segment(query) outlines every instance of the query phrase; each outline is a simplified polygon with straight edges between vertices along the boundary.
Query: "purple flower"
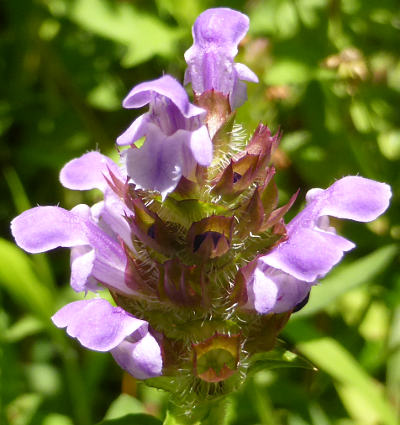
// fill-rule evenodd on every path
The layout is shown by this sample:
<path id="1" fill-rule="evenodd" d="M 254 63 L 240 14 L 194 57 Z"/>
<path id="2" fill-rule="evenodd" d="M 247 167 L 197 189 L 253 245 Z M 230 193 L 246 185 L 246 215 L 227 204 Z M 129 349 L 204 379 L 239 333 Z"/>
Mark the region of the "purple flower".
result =
<path id="1" fill-rule="evenodd" d="M 104 299 L 92 299 L 73 302 L 60 309 L 52 318 L 55 325 L 60 328 L 66 327 L 68 335 L 77 339 L 85 347 L 97 351 L 110 351 L 117 362 L 122 368 L 138 379 L 145 379 L 161 375 L 162 371 L 162 356 L 159 344 L 149 331 L 148 323 L 134 317 L 120 307 L 113 307 Z"/>
<path id="2" fill-rule="evenodd" d="M 97 203 L 91 208 L 82 204 L 75 207 L 70 211 L 54 206 L 36 207 L 24 212 L 13 220 L 11 224 L 12 233 L 18 245 L 26 251 L 32 253 L 44 252 L 59 247 L 71 247 L 71 286 L 76 291 L 96 291 L 100 289 L 99 283 L 105 287 L 123 296 L 141 296 L 130 269 L 130 265 L 123 242 L 131 252 L 135 252 L 132 242 L 129 224 L 125 218 L 133 214 L 108 186 L 107 179 L 125 179 L 113 161 L 97 152 L 89 152 L 81 157 L 73 160 L 66 164 L 60 174 L 60 180 L 65 187 L 78 190 L 100 189 L 104 195 L 104 201 Z M 57 327 L 66 327 L 69 335 L 75 337 L 87 348 L 99 351 L 110 351 L 119 365 L 140 380 L 161 375 L 162 363 L 161 350 L 157 341 L 149 332 L 147 322 L 138 319 L 119 307 L 112 307 L 107 301 L 100 299 L 73 302 L 64 307 L 52 317 Z"/>
<path id="3" fill-rule="evenodd" d="M 132 124 L 117 140 L 118 145 L 130 145 L 142 137 L 146 137 L 145 144 L 139 149 L 134 147 L 126 152 L 126 167 L 128 175 L 138 188 L 159 191 L 164 199 L 175 188 L 182 176 L 190 178 L 194 171 L 196 164 L 203 166 L 209 166 L 212 160 L 212 144 L 206 126 L 202 124 L 206 114 L 204 110 L 191 104 L 184 88 L 172 76 L 166 75 L 158 79 L 140 84 L 133 88 L 123 102 L 124 108 L 140 108 L 149 103 L 150 110 L 135 120 Z"/>
<path id="4" fill-rule="evenodd" d="M 213 90 L 228 95 L 232 111 L 244 103 L 247 98 L 246 85 L 240 80 L 258 82 L 257 76 L 246 66 L 240 63 L 234 63 L 234 58 L 238 51 L 238 45 L 248 31 L 249 25 L 249 20 L 247 16 L 237 11 L 225 7 L 205 10 L 197 19 L 192 29 L 194 44 L 185 52 L 185 59 L 188 65 L 185 75 L 184 84 L 192 83 L 193 90 L 196 95 L 200 95 L 206 91 Z"/>
<path id="5" fill-rule="evenodd" d="M 24 212 L 13 220 L 11 224 L 11 230 L 18 245 L 28 252 L 35 253 L 47 251 L 59 247 L 71 247 L 71 286 L 76 291 L 98 290 L 98 281 L 109 288 L 127 294 L 135 293 L 134 284 L 128 280 L 127 259 L 125 251 L 120 242 L 121 238 L 133 250 L 129 226 L 123 215 L 128 213 L 124 205 L 108 187 L 105 176 L 109 176 L 109 172 L 122 178 L 119 169 L 113 161 L 97 152 L 91 152 L 67 163 L 60 173 L 60 179 L 64 186 L 71 189 L 86 190 L 97 188 L 104 192 L 104 200 L 90 208 L 86 205 L 78 205 L 70 211 L 54 206 L 36 207 Z"/>
<path id="6" fill-rule="evenodd" d="M 307 205 L 287 226 L 287 240 L 276 247 L 268 254 L 260 257 L 257 261 L 255 271 L 247 283 L 248 301 L 246 308 L 253 308 L 260 313 L 278 313 L 291 310 L 307 296 L 311 286 L 328 273 L 332 267 L 340 261 L 344 252 L 348 251 L 355 247 L 353 243 L 335 233 L 335 229 L 329 226 L 329 216 L 364 222 L 373 221 L 387 209 L 391 195 L 390 187 L 386 184 L 377 182 L 357 176 L 348 176 L 337 181 L 326 190 L 318 189 L 312 189 L 306 194 Z"/>

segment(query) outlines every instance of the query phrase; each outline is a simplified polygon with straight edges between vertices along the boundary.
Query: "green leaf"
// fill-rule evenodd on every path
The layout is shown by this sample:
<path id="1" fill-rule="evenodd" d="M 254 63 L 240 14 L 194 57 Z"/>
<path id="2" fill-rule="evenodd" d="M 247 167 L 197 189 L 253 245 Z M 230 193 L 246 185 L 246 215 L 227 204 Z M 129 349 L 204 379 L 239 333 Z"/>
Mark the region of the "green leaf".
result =
<path id="1" fill-rule="evenodd" d="M 33 270 L 30 258 L 21 250 L 12 243 L 4 239 L 0 239 L 0 284 L 9 294 L 14 299 L 15 303 L 23 306 L 40 318 L 48 322 L 50 316 L 54 313 L 53 300 L 52 294 L 48 287 L 38 280 Z"/>
<path id="2" fill-rule="evenodd" d="M 108 409 L 106 414 L 105 419 L 109 420 L 119 418 L 126 415 L 131 414 L 145 414 L 145 409 L 142 403 L 137 399 L 125 393 L 119 395 L 117 399 L 114 400 Z"/>
<path id="3" fill-rule="evenodd" d="M 10 343 L 14 343 L 19 341 L 27 337 L 35 334 L 43 330 L 43 322 L 36 317 L 30 315 L 26 315 L 13 325 L 9 328 L 0 336 L 0 340 Z"/>
<path id="4" fill-rule="evenodd" d="M 379 249 L 368 255 L 348 265 L 343 265 L 339 266 L 326 278 L 322 281 L 320 285 L 314 287 L 311 293 L 310 301 L 303 309 L 292 316 L 291 321 L 314 314 L 328 306 L 337 298 L 350 290 L 367 283 L 384 270 L 391 263 L 398 251 L 398 246 L 394 245 L 389 245 Z"/>
<path id="5" fill-rule="evenodd" d="M 276 85 L 299 84 L 307 83 L 309 81 L 313 78 L 313 70 L 309 66 L 304 63 L 297 60 L 291 59 L 281 59 L 275 63 L 265 71 L 263 78 L 264 83 L 268 85 Z"/>
<path id="6" fill-rule="evenodd" d="M 388 342 L 389 356 L 387 363 L 387 383 L 389 395 L 397 410 L 400 411 L 400 304 L 393 312 L 391 328 L 389 332 Z"/>
<path id="7" fill-rule="evenodd" d="M 36 411 L 37 411 L 42 400 L 42 396 L 38 394 L 31 393 L 27 393 L 20 396 L 11 402 L 6 408 L 6 414 L 9 420 L 12 425 L 28 425 L 31 421 Z"/>
<path id="8" fill-rule="evenodd" d="M 160 420 L 152 416 L 144 414 L 130 414 L 119 418 L 107 420 L 104 420 L 98 423 L 98 425 L 161 425 L 162 423 Z"/>
<path id="9" fill-rule="evenodd" d="M 248 375 L 250 375 L 258 372 L 261 370 L 268 370 L 276 368 L 294 367 L 301 368 L 311 369 L 315 369 L 313 365 L 307 360 L 295 353 L 288 350 L 282 349 L 275 349 L 268 352 L 262 353 L 257 354 L 251 357 L 250 364 L 248 371 Z"/>
<path id="10" fill-rule="evenodd" d="M 305 321 L 296 321 L 294 322 L 289 322 L 284 332 L 292 340 L 296 343 L 296 348 L 318 367 L 329 375 L 340 384 L 346 386 L 358 397 L 370 406 L 379 419 L 379 423 L 383 425 L 395 425 L 398 423 L 393 409 L 375 380 L 366 373 L 352 356 L 345 348 L 332 338 L 323 336 Z"/>
<path id="11" fill-rule="evenodd" d="M 134 8 L 132 4 L 127 2 L 110 2 L 98 0 L 79 0 L 74 2 L 73 7 L 69 10 L 69 15 L 71 19 L 87 30 L 101 36 L 120 43 L 127 47 L 127 51 L 122 60 L 122 64 L 127 67 L 136 65 L 146 61 L 158 54 L 167 57 L 172 55 L 174 51 L 176 42 L 181 36 L 181 31 L 167 26 L 159 19 L 146 13 L 140 12 Z"/>

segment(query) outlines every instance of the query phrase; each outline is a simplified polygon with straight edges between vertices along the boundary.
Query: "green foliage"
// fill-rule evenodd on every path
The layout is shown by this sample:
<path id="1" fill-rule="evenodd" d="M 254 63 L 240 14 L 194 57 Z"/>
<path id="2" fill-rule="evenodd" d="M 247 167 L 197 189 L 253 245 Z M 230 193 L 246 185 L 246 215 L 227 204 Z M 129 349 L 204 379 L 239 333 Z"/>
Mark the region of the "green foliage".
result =
<path id="1" fill-rule="evenodd" d="M 281 147 L 274 159 L 282 204 L 299 188 L 325 187 L 346 174 L 358 174 L 391 184 L 395 196 L 388 214 L 368 226 L 335 223 L 338 231 L 356 243 L 358 248 L 313 290 L 309 304 L 291 318 L 276 352 L 254 358 L 248 383 L 227 401 L 227 424 L 306 425 L 387 425 L 399 423 L 400 407 L 400 286 L 399 260 L 400 220 L 399 196 L 400 120 L 398 109 L 400 99 L 399 12 L 397 0 L 262 0 L 252 1 L 236 0 L 228 3 L 251 16 L 250 34 L 241 45 L 238 60 L 253 69 L 260 78 L 260 85 L 249 84 L 249 101 L 238 111 L 237 120 L 249 134 L 261 121 L 284 132 Z M 169 72 L 181 80 L 185 67 L 183 51 L 190 46 L 190 27 L 200 11 L 223 4 L 209 0 L 163 0 L 134 2 L 107 0 L 18 0 L 1 4 L 0 49 L 0 158 L 2 167 L 0 217 L 0 330 L 1 352 L 0 423 L 18 425 L 162 424 L 179 424 L 179 418 L 166 411 L 166 394 L 164 390 L 146 387 L 123 375 L 108 354 L 88 352 L 52 325 L 50 318 L 57 308 L 71 300 L 71 292 L 64 289 L 68 278 L 66 254 L 30 257 L 12 244 L 8 221 L 32 204 L 71 206 L 96 200 L 96 192 L 88 194 L 63 190 L 56 180 L 60 167 L 68 160 L 94 148 L 115 155 L 114 140 L 134 119 L 136 112 L 122 110 L 119 103 L 133 85 Z M 149 384 L 166 389 L 172 382 L 161 377 Z M 185 216 L 186 205 L 179 205 L 178 212 Z"/>

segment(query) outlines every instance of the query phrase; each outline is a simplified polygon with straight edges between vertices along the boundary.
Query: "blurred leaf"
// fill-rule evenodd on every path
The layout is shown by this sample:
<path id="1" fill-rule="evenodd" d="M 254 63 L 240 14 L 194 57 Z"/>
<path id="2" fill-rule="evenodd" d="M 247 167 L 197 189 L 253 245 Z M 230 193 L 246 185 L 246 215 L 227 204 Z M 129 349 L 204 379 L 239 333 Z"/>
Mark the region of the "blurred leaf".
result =
<path id="1" fill-rule="evenodd" d="M 162 422 L 153 416 L 148 415 L 144 414 L 130 414 L 123 417 L 115 419 L 105 420 L 98 423 L 98 425 L 161 425 Z"/>
<path id="2" fill-rule="evenodd" d="M 157 54 L 168 57 L 172 55 L 174 51 L 176 42 L 180 37 L 182 33 L 178 29 L 170 28 L 157 18 L 149 14 L 136 10 L 132 3 L 124 2 L 113 2 L 98 0 L 76 0 L 69 13 L 72 20 L 76 22 L 85 29 L 96 34 L 114 41 L 121 43 L 127 47 L 127 51 L 122 60 L 122 64 L 127 67 L 133 66 L 148 60 Z"/>
<path id="3" fill-rule="evenodd" d="M 263 76 L 263 80 L 265 84 L 270 85 L 277 85 L 296 84 L 305 83 L 309 81 L 313 78 L 313 72 L 308 65 L 300 61 L 292 59 L 281 59 L 273 64 L 268 68 Z"/>
<path id="4" fill-rule="evenodd" d="M 277 38 L 285 39 L 293 37 L 299 31 L 299 18 L 297 13 L 296 6 L 291 0 L 270 0 L 267 2 L 258 2 L 250 14 L 251 28 L 250 26 L 252 32 L 270 34 Z"/>
<path id="5" fill-rule="evenodd" d="M 61 376 L 58 369 L 50 364 L 44 363 L 35 363 L 26 366 L 26 374 L 31 388 L 35 393 L 39 393 L 45 395 L 54 395 L 61 390 L 62 386 Z"/>
<path id="6" fill-rule="evenodd" d="M 307 360 L 297 354 L 292 352 L 288 350 L 276 348 L 268 352 L 256 354 L 251 357 L 250 364 L 248 371 L 248 375 L 250 375 L 258 372 L 261 370 L 268 370 L 276 368 L 294 367 L 301 368 L 311 369 L 315 369 L 311 363 Z"/>
<path id="7" fill-rule="evenodd" d="M 106 79 L 96 86 L 88 95 L 88 101 L 91 105 L 95 107 L 103 110 L 108 111 L 118 110 L 121 106 L 121 100 L 118 95 L 118 84 L 116 80 L 110 79 Z"/>
<path id="8" fill-rule="evenodd" d="M 392 400 L 397 411 L 400 412 L 400 305 L 396 307 L 393 313 L 392 322 L 388 340 L 389 356 L 387 363 L 387 381 L 389 397 Z"/>
<path id="9" fill-rule="evenodd" d="M 0 284 L 9 294 L 13 298 L 15 303 L 25 307 L 47 323 L 49 323 L 49 317 L 54 313 L 53 304 L 53 298 L 49 289 L 42 283 L 38 279 L 33 271 L 31 262 L 28 256 L 21 250 L 9 241 L 0 238 Z"/>
<path id="10" fill-rule="evenodd" d="M 352 356 L 341 344 L 329 337 L 323 337 L 310 325 L 304 321 L 295 321 L 288 324 L 284 331 L 296 345 L 299 351 L 303 354 L 319 368 L 328 374 L 334 379 L 340 383 L 348 387 L 364 400 L 373 410 L 382 425 L 395 425 L 398 423 L 391 405 L 385 397 L 383 391 L 377 384 L 360 366 Z"/>
<path id="11" fill-rule="evenodd" d="M 331 423 L 328 416 L 319 404 L 314 403 L 310 403 L 309 410 L 313 425 L 330 425 Z"/>
<path id="12" fill-rule="evenodd" d="M 17 212 L 19 214 L 28 209 L 31 208 L 31 204 L 20 179 L 14 168 L 8 167 L 3 170 L 3 172 Z M 39 254 L 32 257 L 38 272 L 44 283 L 48 284 L 49 287 L 53 287 L 54 283 L 53 275 L 45 254 Z"/>
<path id="13" fill-rule="evenodd" d="M 394 245 L 389 245 L 379 249 L 368 255 L 347 265 L 340 265 L 327 277 L 322 280 L 321 284 L 313 288 L 308 304 L 302 310 L 291 316 L 291 321 L 296 319 L 314 314 L 328 306 L 341 295 L 352 289 L 363 284 L 369 283 L 372 279 L 384 270 L 391 263 L 398 251 L 398 246 Z"/>
<path id="14" fill-rule="evenodd" d="M 142 414 L 146 413 L 146 410 L 142 403 L 137 399 L 125 393 L 119 395 L 117 399 L 114 400 L 108 409 L 106 414 L 105 419 L 109 420 L 114 419 L 130 414 L 136 414 L 140 413 Z"/>
<path id="15" fill-rule="evenodd" d="M 12 196 L 17 213 L 19 214 L 28 209 L 32 207 L 21 182 L 14 168 L 8 167 L 3 170 L 4 175 Z"/>
<path id="16" fill-rule="evenodd" d="M 354 419 L 359 423 L 365 425 L 375 425 L 380 422 L 380 418 L 375 409 L 369 402 L 362 397 L 357 389 L 348 385 L 336 384 L 335 386 L 340 397 L 343 403 L 347 410 Z"/>
<path id="17" fill-rule="evenodd" d="M 6 413 L 8 420 L 11 425 L 28 425 L 36 412 L 42 400 L 41 395 L 37 394 L 32 394 L 28 393 L 20 396 L 11 402 L 6 408 Z"/>
<path id="18" fill-rule="evenodd" d="M 384 133 L 380 133 L 378 137 L 378 145 L 382 154 L 388 159 L 392 161 L 396 161 L 396 160 L 400 159 L 400 129 L 394 129 Z"/>
<path id="19" fill-rule="evenodd" d="M 157 6 L 161 12 L 167 12 L 172 15 L 175 19 L 183 25 L 190 27 L 193 23 L 197 17 L 202 11 L 202 5 L 200 0 L 156 0 Z"/>
<path id="20" fill-rule="evenodd" d="M 42 425 L 74 425 L 72 420 L 68 417 L 60 414 L 54 413 L 49 413 L 43 420 Z"/>
<path id="21" fill-rule="evenodd" d="M 0 340 L 10 343 L 14 343 L 19 341 L 27 337 L 35 334 L 43 330 L 43 322 L 36 317 L 31 315 L 27 315 L 23 317 L 4 332 L 4 334 L 0 336 Z"/>

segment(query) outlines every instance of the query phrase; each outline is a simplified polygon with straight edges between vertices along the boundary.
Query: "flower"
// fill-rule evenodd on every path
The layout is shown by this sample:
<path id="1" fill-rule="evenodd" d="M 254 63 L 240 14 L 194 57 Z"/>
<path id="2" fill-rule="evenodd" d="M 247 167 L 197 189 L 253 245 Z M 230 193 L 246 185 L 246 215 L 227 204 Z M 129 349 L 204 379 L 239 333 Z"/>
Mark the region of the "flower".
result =
<path id="1" fill-rule="evenodd" d="M 174 190 L 182 176 L 190 177 L 193 173 L 197 164 L 204 166 L 209 166 L 212 160 L 212 144 L 207 129 L 203 123 L 206 111 L 190 103 L 186 91 L 176 80 L 167 74 L 159 79 L 139 84 L 133 88 L 123 102 L 124 108 L 140 108 L 149 103 L 150 110 L 136 119 L 126 131 L 117 138 L 117 144 L 122 145 L 130 145 L 144 136 L 146 141 L 140 149 L 133 147 L 126 152 L 126 170 L 131 180 L 139 188 L 159 191 L 164 199 L 166 195 Z"/>
<path id="2" fill-rule="evenodd" d="M 100 189 L 104 194 L 104 200 L 90 208 L 86 205 L 78 205 L 70 211 L 54 206 L 36 207 L 26 211 L 14 219 L 11 224 L 12 233 L 18 245 L 29 253 L 43 252 L 59 247 L 71 247 L 71 286 L 76 291 L 99 291 L 99 283 L 113 292 L 129 296 L 139 296 L 138 283 L 133 277 L 134 271 L 126 253 L 126 247 L 134 252 L 129 225 L 124 216 L 130 214 L 126 207 L 110 188 L 106 178 L 122 178 L 121 172 L 114 162 L 97 152 L 90 152 L 67 163 L 61 171 L 60 179 L 65 187 L 79 190 Z M 162 359 L 160 346 L 149 330 L 147 322 L 136 318 L 119 307 L 112 307 L 107 301 L 100 299 L 94 299 L 74 302 L 64 307 L 52 317 L 57 327 L 66 327 L 69 335 L 78 338 L 82 345 L 95 351 L 110 351 L 120 366 L 139 379 L 144 379 L 160 375 L 162 368 Z"/>
<path id="3" fill-rule="evenodd" d="M 388 208 L 391 192 L 389 185 L 355 176 L 344 177 L 325 190 L 315 188 L 307 193 L 307 206 L 286 226 L 284 216 L 293 205 L 298 192 L 283 206 L 278 206 L 278 189 L 274 179 L 276 171 L 269 163 L 280 139 L 280 132 L 273 135 L 267 126 L 260 124 L 246 145 L 235 138 L 233 109 L 245 101 L 246 87 L 240 80 L 257 80 L 247 67 L 233 62 L 238 44 L 248 29 L 248 18 L 239 12 L 222 8 L 207 10 L 199 16 L 193 28 L 194 44 L 185 54 L 188 65 L 185 81 L 191 81 L 196 105 L 192 105 L 183 87 L 169 75 L 135 86 L 123 102 L 125 108 L 139 108 L 149 103 L 149 111 L 138 118 L 117 140 L 118 145 L 131 145 L 121 153 L 123 168 L 98 152 L 90 152 L 66 164 L 60 174 L 60 183 L 72 190 L 101 190 L 104 200 L 92 206 L 78 205 L 70 211 L 54 206 L 36 207 L 24 212 L 12 221 L 11 229 L 17 244 L 30 253 L 44 252 L 59 247 L 71 248 L 71 287 L 78 292 L 95 292 L 97 298 L 80 300 L 64 306 L 53 317 L 53 322 L 89 349 L 110 352 L 120 366 L 139 380 L 164 375 L 170 377 L 175 398 L 187 408 L 231 392 L 241 384 L 256 354 L 273 349 L 276 338 L 292 313 L 306 304 L 311 287 L 331 269 L 354 244 L 336 233 L 329 225 L 329 216 L 364 222 L 374 220 Z M 100 298 L 102 289 L 108 290 L 116 306 Z M 150 384 L 164 388 L 166 380 L 155 378 Z M 133 144 L 143 137 L 145 142 L 139 149 Z"/>
<path id="4" fill-rule="evenodd" d="M 192 30 L 194 43 L 185 53 L 185 59 L 188 65 L 185 75 L 184 84 L 191 83 L 196 97 L 207 91 L 212 90 L 220 92 L 229 97 L 231 109 L 235 109 L 247 100 L 246 85 L 241 80 L 258 83 L 258 77 L 246 66 L 240 63 L 234 63 L 234 58 L 238 51 L 238 45 L 248 31 L 249 25 L 249 20 L 247 16 L 237 11 L 227 8 L 215 8 L 204 11 L 196 20 Z"/>
<path id="5" fill-rule="evenodd" d="M 162 358 L 159 344 L 149 331 L 148 323 L 133 316 L 120 307 L 113 307 L 105 299 L 93 299 L 72 302 L 63 307 L 51 318 L 57 327 L 66 328 L 68 335 L 77 338 L 84 347 L 97 351 L 110 351 L 118 364 L 132 375 L 139 379 L 145 379 L 161 375 L 162 369 Z"/>
<path id="6" fill-rule="evenodd" d="M 325 190 L 319 189 L 312 189 L 306 194 L 307 206 L 287 226 L 287 240 L 279 244 L 266 255 L 259 257 L 256 261 L 256 267 L 247 284 L 248 300 L 247 308 L 250 306 L 260 313 L 279 313 L 293 309 L 307 297 L 312 285 L 316 284 L 317 280 L 324 276 L 341 260 L 343 253 L 354 248 L 355 244 L 336 234 L 335 229 L 329 226 L 329 216 L 364 222 L 373 221 L 387 209 L 391 195 L 390 187 L 386 184 L 356 176 L 348 176 L 337 181 Z"/>

